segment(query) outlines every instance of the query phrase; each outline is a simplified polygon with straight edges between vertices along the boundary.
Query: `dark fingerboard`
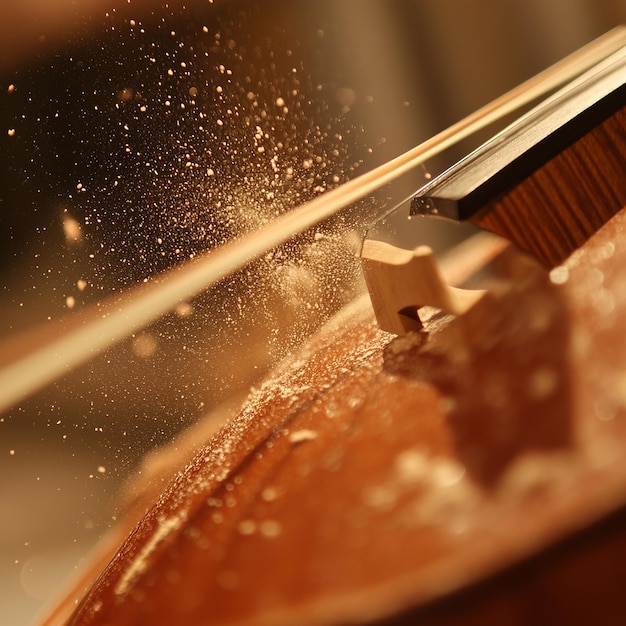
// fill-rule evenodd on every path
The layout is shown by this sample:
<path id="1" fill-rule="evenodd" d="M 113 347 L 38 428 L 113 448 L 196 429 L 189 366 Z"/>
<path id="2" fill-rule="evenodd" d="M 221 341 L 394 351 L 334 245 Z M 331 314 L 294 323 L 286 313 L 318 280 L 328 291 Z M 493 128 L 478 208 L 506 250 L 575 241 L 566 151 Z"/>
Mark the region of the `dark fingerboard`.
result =
<path id="1" fill-rule="evenodd" d="M 544 265 L 551 267 L 562 262 L 626 204 L 626 50 L 622 50 L 537 107 L 430 183 L 412 200 L 411 213 L 437 215 L 466 220 L 505 237 L 540 260 Z"/>

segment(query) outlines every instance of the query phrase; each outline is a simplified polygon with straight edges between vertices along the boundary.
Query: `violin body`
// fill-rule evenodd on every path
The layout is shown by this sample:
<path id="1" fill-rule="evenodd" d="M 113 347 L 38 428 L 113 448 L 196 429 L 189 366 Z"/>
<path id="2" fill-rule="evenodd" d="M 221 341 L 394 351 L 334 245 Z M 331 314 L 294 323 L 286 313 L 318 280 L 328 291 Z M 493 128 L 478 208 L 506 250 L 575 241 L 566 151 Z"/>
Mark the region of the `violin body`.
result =
<path id="1" fill-rule="evenodd" d="M 458 318 L 435 311 L 421 317 L 422 328 L 399 337 L 378 329 L 368 298 L 361 298 L 338 314 L 300 351 L 251 392 L 236 416 L 210 438 L 189 464 L 178 473 L 132 529 L 97 578 L 74 594 L 78 604 L 69 617 L 58 612 L 54 620 L 76 626 L 151 624 L 219 625 L 442 624 L 578 624 L 626 622 L 626 605 L 622 588 L 626 573 L 626 275 L 626 193 L 622 177 L 612 176 L 610 213 L 576 240 L 576 249 L 555 268 L 547 255 L 534 258 L 508 247 L 491 265 L 496 278 L 485 296 Z M 624 139 L 618 126 L 614 169 L 624 171 Z M 452 262 L 464 266 L 470 246 Z M 623 108 L 611 119 L 623 121 Z"/>
<path id="2" fill-rule="evenodd" d="M 626 315 L 625 249 L 626 211 L 619 212 L 551 277 L 530 261 L 508 262 L 509 288 L 494 292 L 462 318 L 436 315 L 424 323 L 424 331 L 399 338 L 377 329 L 366 299 L 340 314 L 300 353 L 251 394 L 238 416 L 213 437 L 171 484 L 134 529 L 70 618 L 69 624 L 276 624 L 405 623 L 462 624 L 618 623 L 626 617 L 621 584 L 626 574 L 626 527 L 622 508 L 626 500 L 626 345 L 622 340 Z"/>

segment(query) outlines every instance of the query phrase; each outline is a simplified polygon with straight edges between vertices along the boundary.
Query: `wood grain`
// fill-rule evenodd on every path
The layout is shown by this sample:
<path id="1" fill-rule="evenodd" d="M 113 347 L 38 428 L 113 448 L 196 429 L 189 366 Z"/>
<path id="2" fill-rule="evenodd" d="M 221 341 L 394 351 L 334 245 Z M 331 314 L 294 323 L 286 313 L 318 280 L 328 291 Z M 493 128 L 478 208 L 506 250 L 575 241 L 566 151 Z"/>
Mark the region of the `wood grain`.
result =
<path id="1" fill-rule="evenodd" d="M 544 165 L 519 184 L 492 200 L 475 216 L 470 219 L 472 223 L 505 237 L 549 267 L 560 264 L 575 250 L 626 204 L 626 106 Z"/>

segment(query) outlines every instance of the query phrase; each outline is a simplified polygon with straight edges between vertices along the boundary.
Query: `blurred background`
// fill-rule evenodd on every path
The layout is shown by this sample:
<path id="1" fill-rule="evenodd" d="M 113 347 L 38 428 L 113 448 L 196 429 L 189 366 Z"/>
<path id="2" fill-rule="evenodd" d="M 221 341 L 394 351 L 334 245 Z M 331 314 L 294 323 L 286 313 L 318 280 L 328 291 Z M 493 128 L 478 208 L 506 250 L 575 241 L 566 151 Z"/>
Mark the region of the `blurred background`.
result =
<path id="1" fill-rule="evenodd" d="M 96 303 L 238 235 L 259 227 L 278 215 L 407 150 L 625 20 L 626 8 L 621 0 L 327 0 L 173 1 L 123 0 L 59 1 L 9 0 L 0 7 L 0 273 L 0 340 Z M 141 466 L 141 459 L 191 425 L 203 423 L 233 397 L 238 398 L 276 362 L 298 347 L 327 317 L 362 290 L 354 252 L 368 221 L 367 205 L 281 248 L 210 292 L 183 303 L 165 318 L 0 415 L 0 624 L 29 624 L 54 600 L 123 509 L 119 495 L 129 476 L 142 471 L 136 483 L 159 490 L 163 479 Z M 388 194 L 399 197 L 422 184 L 423 171 Z M 213 426 L 201 427 L 197 445 Z"/>

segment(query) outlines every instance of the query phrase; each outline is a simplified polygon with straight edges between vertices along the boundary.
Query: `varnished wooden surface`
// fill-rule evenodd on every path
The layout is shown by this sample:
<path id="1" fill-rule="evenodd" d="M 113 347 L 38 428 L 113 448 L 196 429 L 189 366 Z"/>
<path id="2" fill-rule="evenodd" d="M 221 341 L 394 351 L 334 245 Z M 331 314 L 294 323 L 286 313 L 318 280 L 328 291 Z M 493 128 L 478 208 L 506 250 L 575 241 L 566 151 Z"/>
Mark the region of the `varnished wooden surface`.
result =
<path id="1" fill-rule="evenodd" d="M 134 530 L 69 621 L 72 625 L 137 624 L 266 624 L 413 623 L 416 615 L 426 624 L 564 624 L 621 623 L 626 617 L 622 586 L 626 558 L 620 512 L 626 503 L 626 400 L 624 396 L 626 293 L 622 278 L 626 252 L 623 242 L 626 211 L 614 217 L 550 278 L 535 266 L 515 263 L 508 269 L 512 288 L 495 292 L 461 319 L 432 318 L 425 334 L 399 340 L 376 329 L 367 306 L 349 311 L 251 396 L 238 418 L 213 438 L 166 490 Z M 583 530 L 615 514 L 617 530 L 588 535 Z"/>

